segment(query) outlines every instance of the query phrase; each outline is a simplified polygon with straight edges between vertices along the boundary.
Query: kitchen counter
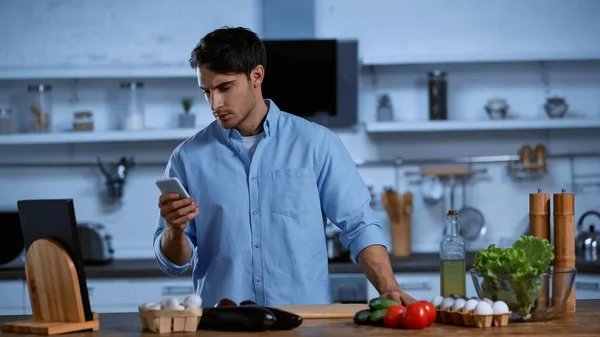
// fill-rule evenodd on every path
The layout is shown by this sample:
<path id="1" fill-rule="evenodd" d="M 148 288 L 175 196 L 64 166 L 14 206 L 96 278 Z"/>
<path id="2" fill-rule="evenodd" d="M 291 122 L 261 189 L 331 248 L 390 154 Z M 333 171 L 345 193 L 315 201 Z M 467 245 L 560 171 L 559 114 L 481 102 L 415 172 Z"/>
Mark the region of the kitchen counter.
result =
<path id="1" fill-rule="evenodd" d="M 90 265 L 85 267 L 86 279 L 92 279 L 131 278 L 143 278 L 164 277 L 165 275 L 159 268 L 154 259 L 124 259 L 122 260 L 117 260 L 105 265 Z M 407 272 L 411 273 L 420 272 L 439 272 L 439 258 L 437 254 L 433 253 L 417 253 L 410 257 L 402 258 L 392 257 L 391 260 L 393 269 L 395 273 Z M 329 274 L 362 273 L 362 269 L 360 265 L 349 262 L 329 262 Z M 577 260 L 576 265 L 578 272 L 584 274 L 600 274 L 600 261 L 588 262 L 581 260 Z M 9 268 L 7 269 L 0 269 L 0 280 L 10 280 L 25 279 L 24 268 Z M 474 252 L 467 254 L 467 269 L 472 267 Z M 192 272 L 191 268 L 178 277 L 190 277 Z"/>
<path id="2" fill-rule="evenodd" d="M 243 335 L 266 336 L 292 336 L 296 337 L 309 336 L 343 336 L 347 337 L 356 336 L 413 336 L 417 334 L 421 336 L 481 336 L 482 334 L 498 336 L 569 336 L 573 337 L 586 336 L 600 336 L 600 300 L 577 301 L 577 310 L 575 314 L 558 317 L 549 322 L 529 323 L 509 323 L 507 327 L 482 329 L 471 327 L 457 327 L 449 325 L 435 324 L 421 331 L 365 326 L 356 326 L 351 319 L 319 319 L 305 320 L 303 324 L 295 330 L 287 331 L 248 333 L 238 333 L 207 331 L 200 331 L 193 333 L 177 333 L 178 336 L 236 336 Z M 108 337 L 125 336 L 161 336 L 158 334 L 142 331 L 138 313 L 109 313 L 99 314 L 100 324 L 100 331 L 95 333 L 89 332 L 73 333 L 68 335 L 73 337 L 84 336 Z M 0 316 L 0 323 L 28 319 L 30 316 Z M 37 336 L 24 334 L 4 333 L 0 332 L 0 336 L 12 337 L 21 336 Z"/>

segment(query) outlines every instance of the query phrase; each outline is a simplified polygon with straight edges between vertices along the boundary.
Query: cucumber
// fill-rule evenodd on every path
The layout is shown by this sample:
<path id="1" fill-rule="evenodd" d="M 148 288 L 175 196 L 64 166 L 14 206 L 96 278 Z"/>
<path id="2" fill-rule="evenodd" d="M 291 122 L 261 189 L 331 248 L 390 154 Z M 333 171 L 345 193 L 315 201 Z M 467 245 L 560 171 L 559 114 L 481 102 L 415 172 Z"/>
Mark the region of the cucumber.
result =
<path id="1" fill-rule="evenodd" d="M 358 325 L 368 325 L 370 324 L 370 320 L 371 310 L 367 309 L 365 309 L 359 311 L 355 313 L 353 320 L 354 323 Z"/>
<path id="2" fill-rule="evenodd" d="M 373 298 L 369 303 L 369 307 L 371 310 L 386 309 L 392 306 L 400 304 L 400 303 L 390 299 L 382 297 L 376 297 L 378 298 Z"/>
<path id="3" fill-rule="evenodd" d="M 386 314 L 387 310 L 387 308 L 383 308 L 385 309 L 378 309 L 371 312 L 369 318 L 371 325 L 380 326 L 384 324 L 384 318 Z"/>

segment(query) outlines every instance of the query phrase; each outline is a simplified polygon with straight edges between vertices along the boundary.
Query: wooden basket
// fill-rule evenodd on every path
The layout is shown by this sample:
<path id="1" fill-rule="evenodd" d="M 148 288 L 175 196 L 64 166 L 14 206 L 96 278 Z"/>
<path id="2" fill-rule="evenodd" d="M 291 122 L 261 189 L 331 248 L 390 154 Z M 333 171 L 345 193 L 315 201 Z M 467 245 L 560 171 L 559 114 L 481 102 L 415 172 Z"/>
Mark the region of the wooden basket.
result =
<path id="1" fill-rule="evenodd" d="M 186 332 L 195 332 L 202 316 L 202 309 L 198 308 L 190 308 L 183 310 L 145 310 L 140 307 L 139 310 L 142 323 L 143 329 L 151 331 L 155 333 Z"/>

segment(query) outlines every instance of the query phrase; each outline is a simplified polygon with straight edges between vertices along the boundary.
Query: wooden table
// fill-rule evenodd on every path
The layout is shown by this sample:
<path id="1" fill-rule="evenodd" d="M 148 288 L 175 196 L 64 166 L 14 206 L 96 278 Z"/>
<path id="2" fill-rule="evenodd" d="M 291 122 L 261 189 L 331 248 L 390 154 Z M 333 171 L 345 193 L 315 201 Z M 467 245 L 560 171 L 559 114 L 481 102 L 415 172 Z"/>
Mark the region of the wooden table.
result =
<path id="1" fill-rule="evenodd" d="M 380 327 L 360 326 L 354 325 L 351 319 L 313 319 L 305 320 L 299 328 L 289 331 L 279 331 L 252 333 L 201 331 L 193 333 L 164 334 L 161 336 L 179 336 L 183 337 L 192 336 L 243 336 L 247 335 L 262 336 L 291 336 L 296 337 L 311 336 L 338 336 L 342 337 L 361 336 L 442 336 L 446 337 L 457 336 L 479 336 L 483 335 L 504 336 L 537 336 L 596 337 L 600 336 L 600 300 L 585 300 L 577 302 L 577 314 L 556 318 L 550 322 L 530 323 L 510 323 L 507 327 L 482 329 L 475 328 L 457 327 L 447 325 L 435 324 L 423 330 L 407 330 L 389 329 Z M 68 334 L 69 337 L 115 337 L 120 336 L 157 337 L 162 335 L 142 331 L 138 313 L 108 313 L 99 315 L 101 328 L 97 333 L 89 332 Z M 0 316 L 0 323 L 31 318 L 29 316 Z M 7 337 L 13 337 L 38 336 L 0 332 L 0 336 Z"/>

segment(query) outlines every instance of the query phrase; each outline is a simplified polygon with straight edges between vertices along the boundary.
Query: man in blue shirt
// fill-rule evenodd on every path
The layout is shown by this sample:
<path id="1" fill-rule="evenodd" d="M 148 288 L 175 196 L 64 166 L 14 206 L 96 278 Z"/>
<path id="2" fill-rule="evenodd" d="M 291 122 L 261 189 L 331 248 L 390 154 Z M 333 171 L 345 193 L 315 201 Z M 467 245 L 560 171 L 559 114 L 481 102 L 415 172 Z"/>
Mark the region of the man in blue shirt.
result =
<path id="1" fill-rule="evenodd" d="M 236 301 L 251 300 L 263 305 L 331 304 L 325 232 L 324 228 L 327 218 L 341 229 L 340 240 L 362 267 L 368 279 L 381 295 L 409 304 L 415 300 L 401 290 L 394 277 L 381 228 L 375 219 L 369 205 L 371 197 L 352 159 L 337 135 L 325 127 L 279 110 L 275 102 L 262 98 L 261 85 L 267 70 L 264 46 L 256 34 L 244 28 L 222 28 L 207 34 L 191 53 L 190 64 L 197 72 L 198 82 L 217 120 L 183 142 L 172 152 L 164 177 L 178 177 L 191 197 L 179 201 L 177 194 L 161 194 L 159 201 L 160 214 L 154 238 L 154 251 L 160 268 L 168 275 L 179 275 L 193 265 L 194 290 L 201 295 L 205 306 L 212 306 L 224 297 Z"/>

